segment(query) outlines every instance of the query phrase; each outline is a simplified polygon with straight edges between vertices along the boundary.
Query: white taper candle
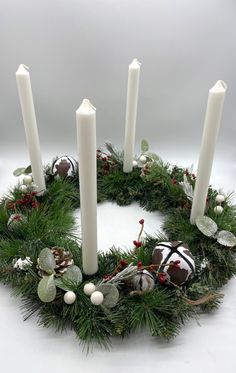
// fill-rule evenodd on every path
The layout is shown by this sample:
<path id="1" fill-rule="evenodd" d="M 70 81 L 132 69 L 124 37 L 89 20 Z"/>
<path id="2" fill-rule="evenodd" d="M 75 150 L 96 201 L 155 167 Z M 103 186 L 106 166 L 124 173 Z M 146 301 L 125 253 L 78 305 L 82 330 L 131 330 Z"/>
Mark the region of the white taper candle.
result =
<path id="1" fill-rule="evenodd" d="M 80 195 L 81 220 L 82 234 L 82 256 L 83 272 L 88 275 L 91 275 L 97 272 L 98 268 L 97 241 L 97 183 L 96 148 L 96 110 L 92 105 L 88 99 L 84 99 L 81 105 L 76 112 L 77 128 L 78 155 L 79 171 Z"/>
<path id="2" fill-rule="evenodd" d="M 125 137 L 124 150 L 124 157 L 123 172 L 127 173 L 131 172 L 133 168 L 134 148 L 135 142 L 135 137 L 136 123 L 137 113 L 138 99 L 139 85 L 140 69 L 141 63 L 135 58 L 132 63 L 129 65 L 128 76 L 127 98 L 126 109 Z"/>
<path id="3" fill-rule="evenodd" d="M 219 129 L 220 125 L 224 101 L 225 94 L 227 87 L 224 81 L 219 80 L 209 91 L 208 101 L 207 106 L 201 147 L 198 165 L 196 184 L 195 183 L 193 202 L 191 212 L 191 216 L 190 220 L 192 224 L 195 224 L 196 218 L 204 215 L 209 184 L 213 162 L 215 148 Z"/>
<path id="4" fill-rule="evenodd" d="M 16 73 L 16 78 L 19 95 L 26 137 L 32 171 L 33 179 L 36 186 L 36 190 L 40 195 L 44 192 L 46 188 L 41 155 L 40 145 L 37 125 L 34 105 L 31 84 L 30 77 L 28 69 L 25 65 L 21 64 L 18 69 Z"/>

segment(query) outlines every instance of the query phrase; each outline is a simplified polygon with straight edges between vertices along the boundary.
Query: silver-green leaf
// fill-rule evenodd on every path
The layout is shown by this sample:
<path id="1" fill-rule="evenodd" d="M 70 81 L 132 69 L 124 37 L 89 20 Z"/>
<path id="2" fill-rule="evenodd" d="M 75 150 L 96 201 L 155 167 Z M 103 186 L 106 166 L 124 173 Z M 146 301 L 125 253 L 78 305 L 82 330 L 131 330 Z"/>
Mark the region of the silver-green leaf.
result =
<path id="1" fill-rule="evenodd" d="M 25 175 L 32 173 L 32 169 L 30 164 L 29 166 L 24 169 L 24 174 L 27 174 Z"/>
<path id="2" fill-rule="evenodd" d="M 76 284 L 80 284 L 82 281 L 82 273 L 80 269 L 80 268 L 75 265 L 71 265 L 63 275 L 63 279 L 65 280 Z"/>
<path id="3" fill-rule="evenodd" d="M 24 174 L 25 168 L 17 168 L 13 173 L 13 175 L 18 177 L 19 176 L 23 174 Z"/>
<path id="4" fill-rule="evenodd" d="M 40 268 L 44 271 L 50 274 L 51 274 L 56 266 L 56 263 L 53 255 L 50 249 L 48 248 L 44 248 L 40 253 L 39 255 L 38 262 Z"/>
<path id="5" fill-rule="evenodd" d="M 117 303 L 119 299 L 119 292 L 116 286 L 112 284 L 101 284 L 96 290 L 101 291 L 104 296 L 104 300 L 102 304 L 104 307 L 109 308 L 113 308 Z"/>
<path id="6" fill-rule="evenodd" d="M 231 247 L 235 246 L 236 244 L 236 238 L 232 232 L 222 230 L 218 233 L 217 238 L 218 243 L 219 243 L 224 246 Z"/>
<path id="7" fill-rule="evenodd" d="M 158 161 L 156 162 L 160 161 L 160 158 L 157 154 L 153 153 L 149 153 L 147 154 L 148 158 L 149 158 L 154 161 Z"/>
<path id="8" fill-rule="evenodd" d="M 217 231 L 218 228 L 216 223 L 210 218 L 206 216 L 200 216 L 196 218 L 196 224 L 198 228 L 205 236 L 209 237 L 214 236 Z"/>
<path id="9" fill-rule="evenodd" d="M 62 278 L 55 278 L 55 283 L 56 287 L 57 287 L 67 292 L 68 291 L 72 290 L 71 287 L 72 286 L 69 286 L 65 283 L 64 282 Z"/>
<path id="10" fill-rule="evenodd" d="M 44 276 L 41 280 L 38 285 L 38 295 L 41 301 L 45 303 L 51 302 L 55 299 L 56 295 L 56 288 L 54 280 L 54 275 L 49 275 L 51 276 Z"/>
<path id="11" fill-rule="evenodd" d="M 147 152 L 149 149 L 149 144 L 148 143 L 144 138 L 141 142 L 141 148 L 142 152 Z"/>

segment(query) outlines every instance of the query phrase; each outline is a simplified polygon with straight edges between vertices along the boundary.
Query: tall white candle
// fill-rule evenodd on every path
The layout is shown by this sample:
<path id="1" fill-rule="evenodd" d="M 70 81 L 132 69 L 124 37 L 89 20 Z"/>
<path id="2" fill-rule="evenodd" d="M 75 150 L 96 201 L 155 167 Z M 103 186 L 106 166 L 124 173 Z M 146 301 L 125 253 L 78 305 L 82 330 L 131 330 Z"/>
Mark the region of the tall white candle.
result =
<path id="1" fill-rule="evenodd" d="M 83 272 L 88 275 L 91 275 L 97 272 L 98 268 L 97 243 L 97 188 L 96 143 L 96 110 L 92 105 L 88 99 L 84 99 L 81 105 L 76 112 L 77 128 L 78 155 L 79 165 L 80 198 L 82 237 L 82 254 Z"/>
<path id="2" fill-rule="evenodd" d="M 18 69 L 16 73 L 16 78 L 18 90 L 24 124 L 27 144 L 28 148 L 34 183 L 36 184 L 36 190 L 40 195 L 44 192 L 46 188 L 44 175 L 41 154 L 36 118 L 31 85 L 30 77 L 28 69 L 25 65 L 21 64 Z"/>
<path id="3" fill-rule="evenodd" d="M 198 166 L 196 183 L 194 191 L 194 194 L 190 220 L 192 224 L 195 224 L 196 218 L 199 216 L 203 216 L 205 211 L 206 201 L 208 193 L 208 189 L 211 173 L 214 155 L 218 133 L 220 125 L 225 95 L 227 87 L 224 81 L 219 80 L 209 91 L 209 92 L 204 128 Z"/>
<path id="4" fill-rule="evenodd" d="M 140 69 L 141 63 L 135 58 L 129 66 L 128 75 L 127 100 L 126 107 L 126 115 L 125 134 L 124 153 L 124 157 L 123 172 L 127 173 L 131 172 L 133 168 L 134 148 L 135 142 L 135 135 L 136 125 L 137 111 L 138 99 L 139 85 Z"/>

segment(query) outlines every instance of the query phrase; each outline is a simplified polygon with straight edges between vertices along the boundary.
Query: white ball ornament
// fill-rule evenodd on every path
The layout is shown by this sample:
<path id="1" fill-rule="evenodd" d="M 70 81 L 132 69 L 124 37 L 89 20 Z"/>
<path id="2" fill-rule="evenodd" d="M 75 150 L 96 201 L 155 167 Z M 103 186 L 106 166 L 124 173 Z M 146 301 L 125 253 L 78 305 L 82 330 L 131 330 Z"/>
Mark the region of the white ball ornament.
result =
<path id="1" fill-rule="evenodd" d="M 137 167 L 138 163 L 136 160 L 133 160 L 132 165 L 133 163 L 133 167 Z"/>
<path id="2" fill-rule="evenodd" d="M 67 291 L 64 295 L 64 302 L 69 305 L 73 304 L 75 302 L 76 298 L 76 294 L 72 291 Z"/>
<path id="3" fill-rule="evenodd" d="M 215 199 L 217 203 L 221 203 L 225 201 L 225 197 L 223 195 L 219 194 L 220 195 L 217 195 Z"/>
<path id="4" fill-rule="evenodd" d="M 223 213 L 223 207 L 221 206 L 216 206 L 214 209 L 215 214 L 219 215 Z"/>
<path id="5" fill-rule="evenodd" d="M 94 293 L 96 288 L 94 284 L 92 283 L 89 283 L 85 284 L 83 289 L 84 293 L 88 296 L 89 296 L 93 295 L 91 294 Z"/>
<path id="6" fill-rule="evenodd" d="M 99 291 L 96 291 L 92 293 L 90 299 L 92 304 L 96 305 L 100 305 L 102 304 L 104 299 L 104 295 Z"/>
<path id="7" fill-rule="evenodd" d="M 27 192 L 27 186 L 25 184 L 21 184 L 23 185 L 20 185 L 19 189 L 24 193 Z"/>
<path id="8" fill-rule="evenodd" d="M 140 155 L 140 162 L 145 163 L 147 160 L 146 156 L 142 155 L 141 157 Z"/>
<path id="9" fill-rule="evenodd" d="M 23 179 L 23 184 L 26 185 L 30 185 L 32 182 L 33 181 L 32 176 L 28 175 L 25 175 Z"/>

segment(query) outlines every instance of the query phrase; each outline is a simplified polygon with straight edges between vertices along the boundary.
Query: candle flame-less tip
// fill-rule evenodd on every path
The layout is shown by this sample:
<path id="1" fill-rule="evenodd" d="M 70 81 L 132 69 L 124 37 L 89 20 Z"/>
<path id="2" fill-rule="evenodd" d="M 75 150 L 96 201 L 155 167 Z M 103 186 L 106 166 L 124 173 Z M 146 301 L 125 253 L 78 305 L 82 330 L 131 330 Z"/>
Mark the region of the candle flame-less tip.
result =
<path id="1" fill-rule="evenodd" d="M 218 92 L 222 92 L 226 91 L 227 87 L 227 84 L 222 80 L 218 80 L 215 84 L 211 89 L 211 91 Z"/>
<path id="2" fill-rule="evenodd" d="M 141 66 L 141 62 L 136 58 L 134 58 L 130 66 L 135 67 L 137 68 Z"/>
<path id="3" fill-rule="evenodd" d="M 77 110 L 77 112 L 91 112 L 96 111 L 96 109 L 91 103 L 89 99 L 85 98 L 82 102 L 80 106 Z"/>
<path id="4" fill-rule="evenodd" d="M 16 73 L 17 74 L 28 74 L 29 70 L 29 67 L 28 66 L 24 64 L 20 64 Z"/>

